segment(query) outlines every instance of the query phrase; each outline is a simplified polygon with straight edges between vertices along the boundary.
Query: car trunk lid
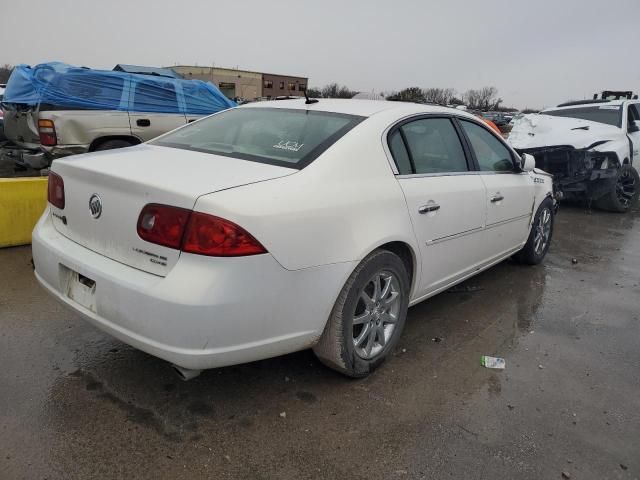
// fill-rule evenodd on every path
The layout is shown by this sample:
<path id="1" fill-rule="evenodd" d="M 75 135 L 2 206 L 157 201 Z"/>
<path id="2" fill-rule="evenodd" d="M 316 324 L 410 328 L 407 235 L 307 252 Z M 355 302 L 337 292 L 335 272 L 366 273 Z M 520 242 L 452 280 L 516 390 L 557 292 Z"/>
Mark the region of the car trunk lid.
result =
<path id="1" fill-rule="evenodd" d="M 91 250 L 124 264 L 161 276 L 166 275 L 177 261 L 181 251 L 143 241 L 138 235 L 136 227 L 140 210 L 149 203 L 157 203 L 192 209 L 199 196 L 239 186 L 285 176 L 297 172 L 297 170 L 204 153 L 143 144 L 138 146 L 59 159 L 54 162 L 52 170 L 63 178 L 65 193 L 65 207 L 62 211 L 51 205 L 54 226 L 61 234 Z M 90 207 L 90 199 L 98 197 L 101 208 L 99 214 Z"/>

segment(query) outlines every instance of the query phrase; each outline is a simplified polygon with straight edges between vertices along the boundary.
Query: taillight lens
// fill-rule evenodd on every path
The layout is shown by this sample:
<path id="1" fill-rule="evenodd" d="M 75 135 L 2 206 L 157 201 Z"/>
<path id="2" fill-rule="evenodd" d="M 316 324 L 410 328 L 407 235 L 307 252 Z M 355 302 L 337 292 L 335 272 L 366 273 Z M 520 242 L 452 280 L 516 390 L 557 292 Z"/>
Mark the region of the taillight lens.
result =
<path id="1" fill-rule="evenodd" d="M 150 204 L 145 206 L 140 214 L 137 225 L 137 230 L 139 237 L 146 241 L 191 253 L 210 256 L 219 256 L 223 257 L 244 256 L 266 253 L 266 249 L 248 232 L 234 223 L 218 217 L 177 207 L 158 204 Z"/>
<path id="2" fill-rule="evenodd" d="M 43 119 L 38 120 L 38 127 L 39 133 L 40 143 L 45 146 L 54 146 L 57 144 L 57 140 L 54 122 L 51 120 Z"/>
<path id="3" fill-rule="evenodd" d="M 139 216 L 137 227 L 138 234 L 143 240 L 172 248 L 179 249 L 183 238 L 184 230 L 190 215 L 191 211 L 186 209 L 164 205 L 156 204 L 149 204 L 144 207 Z"/>
<path id="4" fill-rule="evenodd" d="M 48 200 L 51 204 L 60 209 L 65 209 L 65 199 L 64 182 L 61 176 L 55 173 L 50 171 L 48 175 Z"/>
<path id="5" fill-rule="evenodd" d="M 183 251 L 202 255 L 228 257 L 253 255 L 266 253 L 266 249 L 248 232 L 234 223 L 218 217 L 198 212 L 193 212 L 189 220 L 182 247 Z"/>

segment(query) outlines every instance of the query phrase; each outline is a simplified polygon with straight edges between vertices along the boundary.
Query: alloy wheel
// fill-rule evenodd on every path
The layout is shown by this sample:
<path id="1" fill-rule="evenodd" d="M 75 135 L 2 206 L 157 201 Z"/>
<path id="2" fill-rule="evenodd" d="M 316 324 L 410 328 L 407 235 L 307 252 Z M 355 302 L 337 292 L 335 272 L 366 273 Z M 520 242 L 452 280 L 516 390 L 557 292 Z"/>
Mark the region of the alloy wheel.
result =
<path id="1" fill-rule="evenodd" d="M 541 213 L 535 226 L 534 241 L 534 251 L 536 255 L 541 255 L 547 246 L 550 238 L 551 230 L 551 223 L 552 215 L 549 208 L 545 208 Z"/>
<path id="2" fill-rule="evenodd" d="M 403 294 L 398 279 L 394 273 L 385 270 L 377 273 L 370 279 L 360 291 L 357 301 L 352 323 L 352 329 L 353 343 L 356 354 L 364 359 L 370 359 L 379 354 L 390 340 L 394 332 L 399 317 Z"/>

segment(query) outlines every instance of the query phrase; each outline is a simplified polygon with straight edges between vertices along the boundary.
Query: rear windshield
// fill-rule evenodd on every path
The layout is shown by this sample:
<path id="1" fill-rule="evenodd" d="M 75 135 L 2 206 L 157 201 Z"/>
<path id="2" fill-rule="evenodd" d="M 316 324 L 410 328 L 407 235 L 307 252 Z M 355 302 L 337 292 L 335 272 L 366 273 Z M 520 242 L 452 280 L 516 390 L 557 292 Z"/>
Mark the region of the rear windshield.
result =
<path id="1" fill-rule="evenodd" d="M 191 150 L 298 169 L 304 168 L 341 137 L 364 119 L 364 117 L 327 112 L 321 112 L 293 109 L 269 108 L 238 108 L 225 111 L 168 134 L 150 143 L 175 148 Z"/>
<path id="2" fill-rule="evenodd" d="M 580 119 L 621 127 L 622 111 L 621 106 L 611 105 L 603 105 L 599 106 L 594 106 L 574 108 L 558 110 L 546 111 L 542 112 L 543 114 L 560 117 L 564 117 Z"/>

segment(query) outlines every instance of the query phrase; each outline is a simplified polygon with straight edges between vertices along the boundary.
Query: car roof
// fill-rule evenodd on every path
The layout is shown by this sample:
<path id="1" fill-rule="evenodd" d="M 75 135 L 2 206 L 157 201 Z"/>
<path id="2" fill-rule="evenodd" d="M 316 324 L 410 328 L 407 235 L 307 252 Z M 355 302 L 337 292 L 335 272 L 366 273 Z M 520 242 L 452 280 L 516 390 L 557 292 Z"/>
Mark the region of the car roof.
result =
<path id="1" fill-rule="evenodd" d="M 381 112 L 393 112 L 399 117 L 407 115 L 425 113 L 435 114 L 440 113 L 475 118 L 472 114 L 460 110 L 442 106 L 420 104 L 408 102 L 402 102 L 378 100 L 350 99 L 318 99 L 317 103 L 305 104 L 305 98 L 300 99 L 259 102 L 247 104 L 237 108 L 272 108 L 295 109 L 345 114 L 369 117 Z"/>

